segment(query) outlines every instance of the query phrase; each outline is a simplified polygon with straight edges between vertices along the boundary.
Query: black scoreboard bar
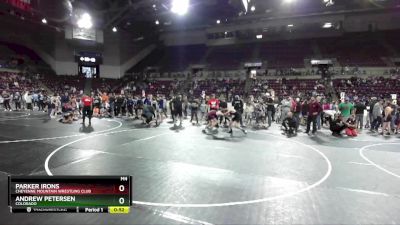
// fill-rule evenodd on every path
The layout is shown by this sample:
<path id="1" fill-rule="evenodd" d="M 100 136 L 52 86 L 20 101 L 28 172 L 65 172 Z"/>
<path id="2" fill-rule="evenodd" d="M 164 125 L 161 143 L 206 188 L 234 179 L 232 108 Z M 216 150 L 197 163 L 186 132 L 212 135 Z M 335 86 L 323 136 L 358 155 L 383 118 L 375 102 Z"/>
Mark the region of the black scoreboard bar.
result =
<path id="1" fill-rule="evenodd" d="M 8 204 L 12 213 L 128 213 L 132 202 L 132 176 L 8 176 L 9 191 L 8 196 Z"/>

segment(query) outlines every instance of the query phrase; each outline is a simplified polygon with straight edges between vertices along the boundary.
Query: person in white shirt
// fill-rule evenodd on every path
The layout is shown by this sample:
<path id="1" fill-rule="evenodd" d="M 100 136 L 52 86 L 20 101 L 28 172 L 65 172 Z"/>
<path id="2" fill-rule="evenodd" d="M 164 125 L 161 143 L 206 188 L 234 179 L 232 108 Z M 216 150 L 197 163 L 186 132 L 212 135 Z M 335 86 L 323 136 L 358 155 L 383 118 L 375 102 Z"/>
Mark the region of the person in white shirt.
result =
<path id="1" fill-rule="evenodd" d="M 30 92 L 28 91 L 27 91 L 24 96 L 24 99 L 28 110 L 33 110 L 32 105 L 32 96 Z"/>

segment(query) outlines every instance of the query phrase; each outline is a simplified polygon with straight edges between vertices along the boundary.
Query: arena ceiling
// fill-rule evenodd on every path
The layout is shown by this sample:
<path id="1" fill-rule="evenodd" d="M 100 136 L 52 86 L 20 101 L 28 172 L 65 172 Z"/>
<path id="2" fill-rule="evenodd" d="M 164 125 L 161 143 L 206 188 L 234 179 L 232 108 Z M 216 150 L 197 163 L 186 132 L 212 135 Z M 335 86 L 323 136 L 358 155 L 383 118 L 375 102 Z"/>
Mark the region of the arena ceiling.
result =
<path id="1" fill-rule="evenodd" d="M 302 15 L 310 13 L 319 13 L 361 9 L 376 9 L 399 8 L 400 4 L 400 0 L 250 0 L 247 13 L 243 6 L 243 0 L 190 0 L 189 12 L 183 16 L 178 16 L 170 11 L 172 0 L 56 0 L 31 0 L 34 9 L 28 13 L 33 19 L 40 21 L 42 17 L 46 17 L 51 25 L 62 28 L 65 23 L 73 23 L 73 17 L 81 12 L 86 11 L 90 13 L 94 19 L 94 26 L 100 29 L 109 30 L 113 27 L 118 27 L 119 30 L 140 35 L 166 30 L 183 29 L 190 29 L 215 25 L 218 19 L 223 23 L 234 23 L 235 21 L 256 18 L 268 17 Z M 4 3 L 0 2 L 0 6 L 4 7 Z M 251 10 L 251 6 L 254 6 L 254 11 Z M 157 20 L 159 24 L 155 24 Z"/>

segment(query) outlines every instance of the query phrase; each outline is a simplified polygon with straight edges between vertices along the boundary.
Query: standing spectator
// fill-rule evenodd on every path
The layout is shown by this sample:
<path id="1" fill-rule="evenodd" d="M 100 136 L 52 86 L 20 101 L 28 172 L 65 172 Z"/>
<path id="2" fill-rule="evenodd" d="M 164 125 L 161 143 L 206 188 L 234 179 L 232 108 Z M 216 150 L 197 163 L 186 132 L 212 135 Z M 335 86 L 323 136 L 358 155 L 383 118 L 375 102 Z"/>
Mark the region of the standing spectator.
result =
<path id="1" fill-rule="evenodd" d="M 301 106 L 300 98 L 296 98 L 295 105 L 293 111 L 293 116 L 296 122 L 296 131 L 298 130 L 300 123 Z"/>
<path id="2" fill-rule="evenodd" d="M 372 96 L 370 103 L 369 102 L 369 107 L 367 108 L 368 112 L 369 119 L 370 123 L 369 126 L 372 131 L 373 122 L 374 120 L 373 111 L 374 107 L 377 102 L 377 98 L 373 97 Z"/>
<path id="3" fill-rule="evenodd" d="M 2 95 L 4 108 L 5 108 L 5 111 L 11 111 L 10 100 L 11 102 L 11 97 L 10 93 L 6 92 L 8 91 L 3 91 Z"/>
<path id="4" fill-rule="evenodd" d="M 159 112 L 161 120 L 163 120 L 163 114 L 165 118 L 169 117 L 167 115 L 167 101 L 165 97 L 165 95 L 161 95 L 163 96 L 160 96 L 158 103 L 159 104 L 159 108 L 160 112 Z"/>
<path id="5" fill-rule="evenodd" d="M 301 123 L 302 125 L 306 125 L 307 121 L 308 113 L 309 105 L 309 101 L 308 103 L 307 99 L 305 99 L 302 104 L 301 107 L 302 122 Z"/>
<path id="6" fill-rule="evenodd" d="M 108 97 L 109 105 L 109 109 L 110 117 L 114 117 L 115 113 L 115 101 L 116 101 L 113 93 L 110 93 Z"/>
<path id="7" fill-rule="evenodd" d="M 352 105 L 349 101 L 349 99 L 350 98 L 346 97 L 344 102 L 340 104 L 339 105 L 339 109 L 343 118 L 344 121 L 348 121 L 347 120 L 350 116 L 352 112 L 352 111 L 354 108 L 353 103 Z"/>
<path id="8" fill-rule="evenodd" d="M 268 122 L 268 126 L 269 128 L 272 124 L 272 122 L 274 119 L 275 108 L 274 101 L 270 95 L 268 93 L 267 97 L 268 95 L 267 104 L 267 112 Z"/>
<path id="9" fill-rule="evenodd" d="M 200 109 L 200 116 L 201 114 L 200 118 L 202 122 L 205 118 L 206 112 L 207 114 L 207 109 L 206 100 L 204 99 L 201 100 Z"/>
<path id="10" fill-rule="evenodd" d="M 133 108 L 135 103 L 132 97 L 132 95 L 129 95 L 128 100 L 127 98 L 127 102 L 126 106 L 127 104 L 128 117 L 133 117 Z"/>
<path id="11" fill-rule="evenodd" d="M 398 134 L 400 130 L 400 107 L 397 107 L 397 110 L 395 114 L 395 126 L 396 124 L 395 134 Z"/>
<path id="12" fill-rule="evenodd" d="M 44 106 L 45 108 L 44 103 L 44 96 L 42 92 L 40 92 L 38 96 L 38 110 L 40 111 L 44 111 Z"/>
<path id="13" fill-rule="evenodd" d="M 316 122 L 318 114 L 322 111 L 322 107 L 321 106 L 316 100 L 314 97 L 311 97 L 308 109 L 307 126 L 305 133 L 309 134 L 310 128 L 311 123 L 313 123 L 313 127 L 312 134 L 315 134 L 317 129 L 317 125 Z"/>
<path id="14" fill-rule="evenodd" d="M 187 119 L 187 114 L 189 113 L 187 113 L 189 106 L 189 102 L 188 97 L 187 95 L 183 95 L 182 100 L 182 104 L 183 104 L 182 108 L 183 108 L 184 119 Z"/>
<path id="15" fill-rule="evenodd" d="M 391 102 L 389 100 L 386 104 L 386 107 L 384 108 L 383 115 L 383 119 L 382 136 L 386 130 L 388 132 L 385 134 L 390 135 L 391 133 L 391 129 L 390 127 L 392 119 L 392 114 L 393 110 L 391 106 Z"/>
<path id="16" fill-rule="evenodd" d="M 17 111 L 21 110 L 21 105 L 22 97 L 20 93 L 18 92 L 16 92 L 13 97 L 13 100 L 15 104 L 15 110 L 17 110 Z"/>
<path id="17" fill-rule="evenodd" d="M 124 103 L 124 99 L 121 94 L 117 96 L 115 102 L 115 115 L 116 117 L 120 116 L 123 103 Z"/>
<path id="18" fill-rule="evenodd" d="M 32 112 L 33 108 L 32 105 L 33 99 L 31 94 L 28 90 L 28 93 L 27 91 L 24 97 L 27 107 L 27 110 L 31 110 Z"/>
<path id="19" fill-rule="evenodd" d="M 377 132 L 382 122 L 383 103 L 383 100 L 379 100 L 378 103 L 377 101 L 373 107 L 372 112 L 373 118 L 371 127 L 371 131 L 373 132 Z"/>
<path id="20" fill-rule="evenodd" d="M 356 128 L 363 129 L 364 114 L 365 108 L 366 110 L 366 105 L 363 103 L 358 99 L 357 99 L 354 106 L 355 110 L 355 116 L 356 124 Z"/>
<path id="21" fill-rule="evenodd" d="M 38 106 L 39 98 L 38 94 L 35 92 L 32 94 L 32 99 L 33 107 L 34 107 Z M 33 111 L 33 108 L 32 109 Z"/>
<path id="22" fill-rule="evenodd" d="M 281 118 L 282 120 L 286 118 L 287 114 L 291 111 L 291 105 L 292 107 L 290 96 L 286 96 L 281 102 Z"/>
<path id="23" fill-rule="evenodd" d="M 70 99 L 69 100 L 69 96 L 67 92 L 65 92 L 63 96 L 61 98 L 61 103 L 62 111 L 64 111 L 64 105 L 68 103 L 69 103 Z"/>
<path id="24" fill-rule="evenodd" d="M 190 122 L 192 123 L 192 122 L 194 118 L 196 119 L 196 123 L 198 126 L 199 122 L 198 117 L 199 101 L 197 99 L 193 99 L 191 103 L 190 104 L 191 114 L 191 118 Z"/>
<path id="25" fill-rule="evenodd" d="M 240 99 L 239 95 L 236 95 L 234 98 L 233 102 L 232 100 L 232 104 L 233 108 L 242 116 L 239 118 L 240 120 L 240 124 L 243 128 L 243 123 L 242 114 L 243 116 L 244 110 L 244 104 L 242 100 Z"/>
<path id="26" fill-rule="evenodd" d="M 91 126 L 91 120 L 93 112 L 93 98 L 90 97 L 86 95 L 84 95 L 81 100 L 83 105 L 82 120 L 83 118 L 82 123 L 84 127 L 85 125 L 85 118 L 88 117 L 89 121 L 89 126 Z"/>
<path id="27" fill-rule="evenodd" d="M 395 132 L 396 124 L 396 114 L 398 110 L 398 108 L 399 108 L 397 104 L 395 104 L 394 100 L 391 105 L 392 109 L 391 118 L 392 118 L 390 126 L 391 126 L 392 132 Z"/>

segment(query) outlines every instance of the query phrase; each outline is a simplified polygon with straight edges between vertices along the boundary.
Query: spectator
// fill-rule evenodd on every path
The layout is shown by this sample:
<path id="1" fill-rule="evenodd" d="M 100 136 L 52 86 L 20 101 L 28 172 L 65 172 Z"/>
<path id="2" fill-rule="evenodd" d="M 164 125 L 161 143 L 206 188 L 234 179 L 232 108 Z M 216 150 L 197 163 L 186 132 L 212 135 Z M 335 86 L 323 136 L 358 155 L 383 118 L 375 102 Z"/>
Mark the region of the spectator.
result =
<path id="1" fill-rule="evenodd" d="M 11 98 L 10 92 L 9 94 L 5 89 L 2 93 L 3 103 L 5 110 L 6 111 L 12 111 L 10 104 Z"/>
<path id="2" fill-rule="evenodd" d="M 15 110 L 19 111 L 20 109 L 21 111 L 21 106 L 22 98 L 21 94 L 18 92 L 16 92 L 13 97 L 13 99 L 15 106 Z"/>
<path id="3" fill-rule="evenodd" d="M 316 100 L 314 97 L 311 97 L 310 102 L 308 106 L 308 112 L 307 123 L 307 127 L 305 133 L 309 134 L 311 122 L 313 125 L 312 134 L 315 134 L 317 129 L 316 119 L 317 119 L 318 114 L 322 111 L 322 107 L 321 106 Z"/>
<path id="4" fill-rule="evenodd" d="M 366 110 L 366 105 L 363 103 L 358 99 L 357 99 L 355 103 L 354 109 L 355 107 L 355 112 L 356 128 L 363 129 L 364 114 L 365 108 Z"/>
<path id="5" fill-rule="evenodd" d="M 376 102 L 372 110 L 373 119 L 371 127 L 371 131 L 374 132 L 378 132 L 378 128 L 379 128 L 382 122 L 383 103 L 383 100 L 378 100 L 380 101 Z"/>
<path id="6" fill-rule="evenodd" d="M 353 104 L 349 102 L 349 98 L 347 97 L 346 97 L 344 102 L 340 104 L 339 105 L 339 111 L 340 111 L 344 121 L 348 121 L 347 120 L 350 116 L 352 112 L 352 111 L 354 108 Z"/>
<path id="7" fill-rule="evenodd" d="M 32 112 L 33 108 L 32 105 L 33 99 L 31 93 L 28 91 L 27 91 L 24 97 L 25 103 L 26 101 L 27 109 L 27 110 L 31 110 Z"/>

